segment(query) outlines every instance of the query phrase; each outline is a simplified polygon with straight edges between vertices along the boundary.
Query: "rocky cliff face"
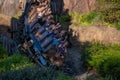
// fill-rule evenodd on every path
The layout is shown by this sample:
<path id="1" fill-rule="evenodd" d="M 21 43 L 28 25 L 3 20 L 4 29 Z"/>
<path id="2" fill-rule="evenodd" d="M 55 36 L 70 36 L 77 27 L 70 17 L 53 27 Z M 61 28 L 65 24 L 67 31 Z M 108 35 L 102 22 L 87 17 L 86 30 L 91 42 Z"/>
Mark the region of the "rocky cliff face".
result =
<path id="1" fill-rule="evenodd" d="M 69 10 L 71 12 L 88 13 L 95 8 L 95 4 L 96 0 L 64 0 L 64 8 Z M 21 13 L 24 9 L 26 1 L 27 0 L 0 0 L 0 13 L 10 16 L 12 16 L 16 14 Z"/>
<path id="2" fill-rule="evenodd" d="M 25 4 L 26 0 L 0 0 L 0 13 L 10 16 L 12 16 L 16 14 L 21 13 L 24 9 Z"/>
<path id="3" fill-rule="evenodd" d="M 95 8 L 95 6 L 96 0 L 64 0 L 64 7 L 65 9 L 69 9 L 70 12 L 75 12 L 84 13 L 88 13 Z"/>
<path id="4" fill-rule="evenodd" d="M 83 43 L 90 42 L 95 42 L 93 41 L 98 42 L 105 44 L 120 44 L 120 31 L 116 29 L 111 27 L 108 27 L 101 25 L 97 26 L 92 26 L 86 27 L 74 26 L 70 26 L 70 31 L 72 35 L 73 38 L 71 39 L 76 38 L 76 40 L 78 41 L 72 40 L 72 43 L 77 45 L 79 43 L 76 43 L 77 41 Z"/>

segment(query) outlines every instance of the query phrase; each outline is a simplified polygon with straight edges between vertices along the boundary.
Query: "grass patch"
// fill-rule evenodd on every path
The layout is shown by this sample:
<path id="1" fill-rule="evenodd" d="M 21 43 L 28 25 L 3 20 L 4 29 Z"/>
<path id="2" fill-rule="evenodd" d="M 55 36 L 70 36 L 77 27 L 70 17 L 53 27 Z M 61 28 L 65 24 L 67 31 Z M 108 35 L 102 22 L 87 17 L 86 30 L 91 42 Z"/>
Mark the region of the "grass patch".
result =
<path id="1" fill-rule="evenodd" d="M 56 70 L 53 74 L 53 71 L 51 75 L 51 67 L 47 72 L 46 69 L 42 68 L 40 68 L 34 65 L 33 63 L 29 62 L 28 58 L 19 54 L 15 54 L 11 56 L 8 56 L 7 53 L 2 46 L 1 42 L 0 44 L 0 76 L 1 76 L 0 78 L 3 80 L 26 80 L 26 79 L 29 80 L 49 80 L 47 79 L 52 80 L 74 80 L 73 78 L 65 75 L 61 72 L 56 72 Z"/>
<path id="2" fill-rule="evenodd" d="M 81 14 L 74 12 L 76 13 L 72 13 L 70 14 L 72 18 L 72 24 L 74 25 L 78 25 L 85 26 L 92 25 L 101 18 L 100 17 L 100 16 L 97 12 L 93 11 L 91 13 L 87 14 Z"/>
<path id="3" fill-rule="evenodd" d="M 34 65 L 30 62 L 29 61 L 27 57 L 24 57 L 18 54 L 13 54 L 15 55 L 10 56 L 5 59 L 2 59 L 0 62 L 0 72 L 3 72 L 9 70 L 18 70 L 29 66 Z"/>
<path id="4" fill-rule="evenodd" d="M 87 14 L 80 14 L 76 12 L 67 14 L 65 14 L 59 17 L 59 22 L 62 23 L 63 27 L 67 22 L 72 23 L 72 25 L 79 26 L 87 26 L 92 25 L 99 20 L 100 20 L 100 16 L 101 17 L 97 12 L 93 11 L 91 13 Z"/>
<path id="5" fill-rule="evenodd" d="M 18 14 L 16 14 L 12 17 L 18 19 L 20 19 L 18 18 L 22 15 Z"/>
<path id="6" fill-rule="evenodd" d="M 114 22 L 115 27 L 119 30 L 120 30 L 120 22 L 116 22 L 115 24 Z"/>
<path id="7" fill-rule="evenodd" d="M 0 44 L 0 72 L 4 72 L 8 70 L 18 70 L 29 66 L 34 65 L 30 62 L 29 62 L 28 58 L 19 54 L 15 54 L 11 56 L 8 56 L 8 55 L 6 51 L 2 46 L 2 44 Z"/>

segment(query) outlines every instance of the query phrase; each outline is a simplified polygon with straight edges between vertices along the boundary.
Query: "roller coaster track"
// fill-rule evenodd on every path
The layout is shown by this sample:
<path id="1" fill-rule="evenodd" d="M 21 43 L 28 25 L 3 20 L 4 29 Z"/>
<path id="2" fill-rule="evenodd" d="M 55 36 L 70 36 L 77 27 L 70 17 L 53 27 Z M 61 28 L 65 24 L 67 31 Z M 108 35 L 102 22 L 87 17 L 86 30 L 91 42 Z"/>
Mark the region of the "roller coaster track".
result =
<path id="1" fill-rule="evenodd" d="M 13 41 L 10 37 L 0 34 L 0 41 L 2 41 L 2 44 L 4 48 L 5 48 L 9 55 L 12 55 L 14 53 L 19 52 L 17 45 L 14 41 L 14 39 Z"/>
<path id="2" fill-rule="evenodd" d="M 9 42 L 8 40 L 7 42 L 8 38 L 2 35 L 0 35 L 0 38 L 3 42 L 4 46 L 7 50 L 7 51 L 11 53 L 11 54 L 17 51 L 19 51 L 21 53 L 27 54 L 27 55 L 30 59 L 31 60 L 40 66 L 40 67 L 45 68 L 46 72 L 50 72 L 47 76 L 46 74 L 46 78 L 42 78 L 42 76 L 40 80 L 49 80 L 51 76 L 54 76 L 51 74 L 55 74 L 56 68 L 57 67 L 54 63 L 54 62 L 52 63 L 50 59 L 44 57 L 43 53 L 47 53 L 47 51 L 51 50 L 52 46 L 51 45 L 52 43 L 50 42 L 54 40 L 53 39 L 51 36 L 49 36 L 48 32 L 43 29 L 44 28 L 39 26 L 41 25 L 38 23 L 39 19 L 35 18 L 34 19 L 32 22 L 29 22 L 29 18 L 30 19 L 28 14 L 29 14 L 31 7 L 32 5 L 34 8 L 33 4 L 33 0 L 27 0 L 25 9 L 22 16 L 21 16 L 19 20 L 17 20 L 13 18 L 11 22 L 12 22 L 11 27 L 11 38 L 13 39 L 9 39 Z M 63 64 L 65 65 L 61 67 L 63 68 L 60 68 L 63 72 L 69 75 L 74 75 L 74 73 L 70 67 L 66 64 Z M 41 33 L 42 37 L 38 39 L 36 39 L 36 37 L 32 34 L 35 34 L 31 31 L 37 31 L 35 30 L 34 30 L 36 26 L 40 28 L 36 29 L 39 30 Z M 56 12 L 57 7 L 53 5 L 53 9 L 55 8 Z M 12 48 L 12 49 L 10 48 L 11 46 Z M 50 5 L 49 3 L 48 6 Z M 32 18 L 34 15 L 33 13 L 33 15 Z M 57 54 L 59 54 L 58 52 Z M 61 58 L 60 59 L 61 61 Z"/>
<path id="3" fill-rule="evenodd" d="M 35 17 L 34 18 L 31 22 L 29 22 L 29 18 L 30 20 L 31 18 L 32 17 L 37 13 L 35 11 L 33 15 L 32 13 L 32 16 L 30 16 L 29 15 L 30 11 L 32 7 L 35 8 L 36 8 L 36 2 L 33 2 L 33 0 L 29 0 L 26 2 L 26 6 L 24 12 L 22 16 L 23 21 L 22 26 L 25 26 L 23 27 L 19 26 L 18 28 L 18 24 L 17 21 L 13 21 L 12 30 L 12 32 L 15 34 L 12 34 L 13 39 L 19 42 L 16 42 L 19 43 L 21 42 L 23 44 L 19 44 L 20 48 L 19 46 L 20 50 L 23 49 L 24 49 L 25 53 L 27 53 L 27 55 L 29 55 L 33 60 L 34 58 L 34 61 L 42 67 L 46 65 L 47 64 L 46 59 L 43 58 L 45 57 L 41 55 L 47 52 L 53 47 L 53 43 L 54 39 L 49 33 L 47 30 L 46 31 L 42 25 L 41 27 L 41 24 L 39 22 L 39 18 Z M 45 6 L 49 9 L 50 8 L 49 5 L 50 4 L 42 5 L 42 3 L 39 5 Z M 39 31 L 39 36 L 40 35 L 42 36 L 35 37 L 35 33 L 36 35 L 38 32 L 35 31 Z M 20 40 L 20 36 L 18 35 L 23 35 L 23 38 L 22 36 Z M 61 57 L 59 60 L 61 60 L 61 63 L 62 61 Z M 23 40 L 23 42 L 19 41 L 22 40 Z M 46 14 L 48 13 L 43 13 Z M 41 62 L 38 61 L 40 60 Z M 39 7 L 38 5 L 37 7 Z M 59 54 L 58 52 L 57 54 Z M 39 60 L 38 58 L 39 56 Z M 37 61 L 36 59 L 37 57 Z M 43 1 L 44 3 L 44 0 Z M 49 13 L 48 14 L 49 16 Z M 22 29 L 19 29 L 20 28 Z M 21 34 L 20 33 L 21 31 Z"/>

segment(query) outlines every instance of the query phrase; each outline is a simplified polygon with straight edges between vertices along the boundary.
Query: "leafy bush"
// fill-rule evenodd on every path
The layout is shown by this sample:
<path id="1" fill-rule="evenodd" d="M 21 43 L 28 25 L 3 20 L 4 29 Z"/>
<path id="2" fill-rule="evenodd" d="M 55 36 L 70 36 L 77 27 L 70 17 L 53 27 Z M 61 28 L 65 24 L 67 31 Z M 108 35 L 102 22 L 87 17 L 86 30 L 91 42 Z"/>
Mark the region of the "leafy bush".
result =
<path id="1" fill-rule="evenodd" d="M 85 26 L 92 25 L 101 18 L 100 17 L 100 16 L 97 12 L 93 11 L 91 13 L 87 14 L 81 14 L 74 12 L 76 13 L 72 13 L 70 14 L 73 20 L 72 21 L 73 24 L 76 25 L 80 25 Z"/>
<path id="2" fill-rule="evenodd" d="M 59 21 L 63 26 L 67 23 L 65 22 L 70 22 L 71 20 L 71 16 L 69 14 L 65 14 L 59 17 Z"/>
<path id="3" fill-rule="evenodd" d="M 82 23 L 86 22 L 88 24 L 94 24 L 95 21 L 99 19 L 100 19 L 100 15 L 97 13 L 93 11 L 92 12 L 88 14 L 84 14 L 82 17 L 81 22 L 84 22 Z"/>
<path id="4" fill-rule="evenodd" d="M 87 66 L 92 66 L 96 71 L 100 73 L 100 74 L 105 76 L 106 75 L 110 75 L 115 77 L 119 77 L 120 75 L 119 76 L 120 70 L 120 48 L 119 50 L 120 46 L 120 45 L 105 45 L 97 43 L 93 43 L 88 45 L 86 46 L 88 47 L 84 47 L 83 51 L 84 55 L 84 57 L 83 57 L 85 61 L 87 64 Z"/>
<path id="5" fill-rule="evenodd" d="M 52 80 L 73 80 L 75 79 L 71 77 L 66 75 L 61 72 L 58 72 L 58 76 Z"/>
<path id="6" fill-rule="evenodd" d="M 102 15 L 104 19 L 104 21 L 111 23 L 120 22 L 120 10 L 115 8 L 111 8 L 109 9 L 105 9 L 101 10 Z"/>
<path id="7" fill-rule="evenodd" d="M 53 77 L 55 77 L 57 73 L 55 70 L 54 73 L 52 69 L 52 72 L 50 69 L 42 68 L 41 68 L 37 66 L 29 66 L 31 67 L 27 67 L 19 70 L 9 71 L 3 72 L 1 75 L 1 79 L 4 80 L 53 80 Z"/>
<path id="8" fill-rule="evenodd" d="M 66 14 L 64 15 L 63 15 L 59 17 L 60 21 L 62 21 L 66 22 L 70 21 L 70 16 Z"/>
<path id="9" fill-rule="evenodd" d="M 83 65 L 86 67 L 90 66 L 88 63 L 88 62 L 91 58 L 92 53 L 93 54 L 96 54 L 100 52 L 98 51 L 101 51 L 105 49 L 106 49 L 104 45 L 102 44 L 97 43 L 99 42 L 93 42 L 91 43 L 87 43 L 83 45 L 82 46 L 82 53 L 83 55 L 82 60 L 83 60 L 85 64 Z"/>
<path id="10" fill-rule="evenodd" d="M 20 15 L 21 14 L 15 14 L 13 17 L 17 19 L 19 19 Z"/>
<path id="11" fill-rule="evenodd" d="M 53 71 L 50 67 L 49 70 L 47 67 L 47 69 L 36 67 L 38 66 L 33 65 L 33 63 L 29 62 L 28 58 L 23 56 L 19 54 L 15 54 L 11 56 L 8 56 L 7 53 L 2 46 L 1 42 L 0 44 L 0 79 L 5 80 L 53 80 L 53 78 L 53 77 L 57 77 L 55 78 L 54 79 L 55 80 L 72 80 L 74 79 L 70 77 L 65 75 L 64 74 L 60 72 L 60 73 L 55 71 L 55 68 Z M 58 76 L 56 75 L 57 73 L 58 75 Z"/>
<path id="12" fill-rule="evenodd" d="M 29 66 L 27 67 L 26 67 L 22 69 L 12 71 L 8 71 L 0 73 L 1 75 L 1 79 L 4 80 L 27 80 L 25 79 L 30 80 L 74 80 L 72 77 L 64 75 L 63 73 L 58 71 L 58 72 L 54 70 L 55 71 L 52 70 L 51 72 L 51 69 L 42 68 L 35 66 Z"/>
<path id="13" fill-rule="evenodd" d="M 120 22 L 120 5 L 119 4 L 120 4 L 120 0 L 98 0 L 97 2 L 99 3 L 97 3 L 97 8 L 96 9 L 97 12 L 99 12 L 102 16 L 104 22 L 108 23 L 108 24 L 113 24 L 113 26 L 115 26 L 117 29 L 120 29 L 119 21 Z M 115 25 L 114 25 L 115 24 Z"/>
<path id="14" fill-rule="evenodd" d="M 33 63 L 29 62 L 28 58 L 19 54 L 15 54 L 11 56 L 8 56 L 8 55 L 6 51 L 3 47 L 1 41 L 0 43 L 0 72 L 3 72 L 9 70 L 16 70 L 21 69 L 25 67 L 31 66 L 32 64 Z"/>
<path id="15" fill-rule="evenodd" d="M 120 30 L 120 22 L 115 22 L 114 24 L 116 28 Z"/>
<path id="16" fill-rule="evenodd" d="M 100 54 L 95 54 L 91 56 L 91 60 L 89 62 L 90 65 L 94 67 L 92 68 L 95 68 L 97 72 L 98 72 L 104 75 L 109 74 L 110 75 L 119 76 L 120 70 L 120 51 L 118 50 L 119 51 L 113 50 L 107 49 L 109 50 L 104 50 L 99 53 Z"/>
<path id="17" fill-rule="evenodd" d="M 8 57 L 0 61 L 0 72 L 6 71 L 9 70 L 16 70 L 21 69 L 25 67 L 31 66 L 33 64 L 31 63 L 30 63 L 27 57 L 24 57 L 18 54 L 14 54 L 14 55 Z"/>

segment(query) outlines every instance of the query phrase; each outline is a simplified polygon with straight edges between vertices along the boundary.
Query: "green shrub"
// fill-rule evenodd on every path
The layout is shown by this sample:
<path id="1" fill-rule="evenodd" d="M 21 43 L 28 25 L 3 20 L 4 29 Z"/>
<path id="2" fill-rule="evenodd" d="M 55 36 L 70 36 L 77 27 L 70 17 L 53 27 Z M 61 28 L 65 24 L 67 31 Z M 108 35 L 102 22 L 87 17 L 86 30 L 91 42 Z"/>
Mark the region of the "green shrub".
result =
<path id="1" fill-rule="evenodd" d="M 101 13 L 103 17 L 104 21 L 111 23 L 120 22 L 120 9 L 119 11 L 120 8 L 116 9 L 117 8 L 111 8 L 109 9 L 105 9 L 101 10 Z"/>
<path id="2" fill-rule="evenodd" d="M 20 15 L 21 14 L 15 14 L 13 17 L 17 19 L 19 19 Z"/>
<path id="3" fill-rule="evenodd" d="M 107 74 L 111 75 L 115 74 L 113 75 L 118 75 L 120 71 L 120 51 L 110 50 L 109 49 L 107 50 L 102 51 L 98 54 L 95 54 L 91 56 L 91 61 L 90 59 L 89 64 L 95 68 L 97 72 L 98 72 L 104 75 Z"/>
<path id="4" fill-rule="evenodd" d="M 74 12 L 76 13 L 72 13 L 70 14 L 72 18 L 72 23 L 75 25 L 80 25 L 85 26 L 92 25 L 101 18 L 100 17 L 100 16 L 97 12 L 93 11 L 91 13 L 87 14 L 81 14 Z"/>
<path id="5" fill-rule="evenodd" d="M 88 80 L 96 80 L 96 79 L 90 76 L 89 76 L 85 79 Z"/>
<path id="6" fill-rule="evenodd" d="M 100 44 L 97 42 L 91 42 L 93 43 L 89 43 L 82 45 L 82 55 L 83 53 L 82 59 L 85 64 L 83 65 L 87 67 L 91 65 L 88 64 L 88 62 L 91 58 L 92 53 L 93 54 L 96 54 L 105 49 L 106 49 L 105 45 L 101 44 Z"/>
<path id="7" fill-rule="evenodd" d="M 59 21 L 63 26 L 67 23 L 65 22 L 70 22 L 71 20 L 71 16 L 69 14 L 65 14 L 59 17 Z"/>
<path id="8" fill-rule="evenodd" d="M 75 79 L 71 77 L 66 75 L 61 72 L 58 72 L 58 76 L 52 80 L 73 80 Z"/>
<path id="9" fill-rule="evenodd" d="M 3 72 L 9 70 L 16 70 L 21 69 L 25 67 L 31 66 L 33 64 L 29 62 L 28 58 L 18 54 L 14 54 L 14 55 L 8 57 L 0 61 L 0 72 Z"/>
<path id="10" fill-rule="evenodd" d="M 94 22 L 98 20 L 99 18 L 100 20 L 100 15 L 97 13 L 93 11 L 91 13 L 87 14 L 85 14 L 82 16 L 81 23 L 85 23 L 86 22 L 88 24 L 94 24 Z"/>
<path id="11" fill-rule="evenodd" d="M 119 26 L 120 18 L 120 7 L 119 3 L 120 5 L 120 0 L 98 0 L 97 3 L 96 7 L 96 11 L 100 13 L 102 17 L 104 23 L 112 24 L 114 26 L 118 29 L 120 29 L 120 24 Z"/>
<path id="12" fill-rule="evenodd" d="M 115 24 L 114 24 L 116 28 L 120 30 L 120 22 L 115 22 Z"/>
<path id="13" fill-rule="evenodd" d="M 38 77 L 39 74 L 38 74 L 40 71 L 38 67 L 33 66 L 31 67 L 27 67 L 22 69 L 11 71 L 2 72 L 1 74 L 3 74 L 1 76 L 2 80 L 14 80 L 12 79 L 17 80 L 27 80 L 25 79 L 32 80 L 36 80 L 34 79 L 39 80 L 40 76 L 39 76 L 39 79 Z M 38 78 L 38 79 L 37 79 L 35 78 Z"/>
<path id="14" fill-rule="evenodd" d="M 27 67 L 26 67 L 22 69 L 11 71 L 2 72 L 1 75 L 1 79 L 4 80 L 14 80 L 12 79 L 17 80 L 27 80 L 25 79 L 30 80 L 74 80 L 72 77 L 64 75 L 62 72 L 58 71 L 55 71 L 55 69 L 53 73 L 53 69 L 51 72 L 51 69 L 47 69 L 47 71 L 45 67 L 45 69 L 43 68 L 42 68 L 35 66 L 29 66 Z"/>
<path id="15" fill-rule="evenodd" d="M 8 56 L 7 52 L 6 51 L 3 47 L 1 41 L 0 44 L 0 72 L 3 72 L 9 70 L 16 70 L 21 69 L 25 67 L 30 66 L 33 64 L 29 62 L 28 58 L 23 56 L 19 54 L 15 54 L 11 56 Z"/>
<path id="16" fill-rule="evenodd" d="M 70 21 L 70 16 L 66 14 L 64 15 L 63 15 L 59 17 L 60 21 L 62 21 L 66 22 Z"/>
<path id="17" fill-rule="evenodd" d="M 119 76 L 120 70 L 120 48 L 119 50 L 120 46 L 120 45 L 105 45 L 97 43 L 92 43 L 83 48 L 84 51 L 83 52 L 84 57 L 82 58 L 84 59 L 86 64 L 88 65 L 86 66 L 92 66 L 96 71 L 102 75 L 110 75 L 115 77 L 119 77 L 120 75 Z"/>

